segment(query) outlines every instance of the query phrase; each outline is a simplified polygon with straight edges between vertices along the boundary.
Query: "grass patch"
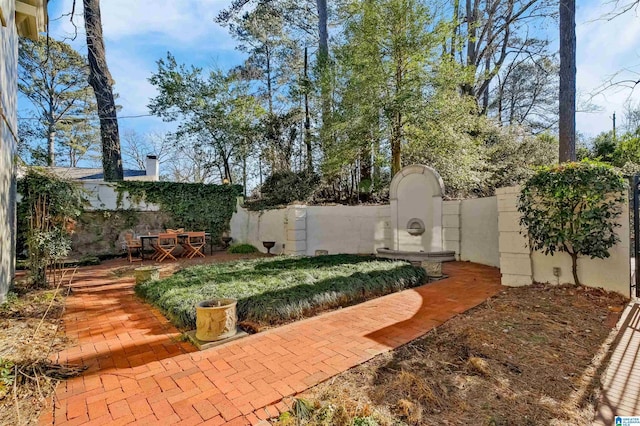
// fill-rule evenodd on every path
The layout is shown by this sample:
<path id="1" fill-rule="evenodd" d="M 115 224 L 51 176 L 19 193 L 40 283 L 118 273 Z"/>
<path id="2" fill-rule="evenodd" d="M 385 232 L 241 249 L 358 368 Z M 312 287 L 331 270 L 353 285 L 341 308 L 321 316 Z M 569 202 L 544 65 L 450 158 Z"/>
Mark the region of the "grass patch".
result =
<path id="1" fill-rule="evenodd" d="M 256 247 L 250 244 L 236 244 L 231 246 L 230 246 L 227 251 L 232 254 L 247 254 L 258 253 L 259 251 Z"/>
<path id="2" fill-rule="evenodd" d="M 261 324 L 277 324 L 313 315 L 319 311 L 358 303 L 368 299 L 419 285 L 425 282 L 426 275 L 423 269 L 400 261 L 377 260 L 373 257 L 352 255 L 330 255 L 304 258 L 267 258 L 196 266 L 182 270 L 170 277 L 159 281 L 143 283 L 136 287 L 136 293 L 160 309 L 176 326 L 186 329 L 195 329 L 195 303 L 214 298 L 238 298 L 237 308 L 239 321 L 254 321 Z"/>

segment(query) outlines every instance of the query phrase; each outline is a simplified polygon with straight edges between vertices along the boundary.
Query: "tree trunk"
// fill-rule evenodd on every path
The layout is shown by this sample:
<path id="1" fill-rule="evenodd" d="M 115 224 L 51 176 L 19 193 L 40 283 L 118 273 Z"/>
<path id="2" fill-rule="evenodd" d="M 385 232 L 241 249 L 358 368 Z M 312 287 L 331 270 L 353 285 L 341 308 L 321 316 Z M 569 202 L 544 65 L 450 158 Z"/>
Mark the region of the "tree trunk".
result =
<path id="1" fill-rule="evenodd" d="M 311 126 L 309 102 L 308 59 L 308 48 L 305 46 L 304 53 L 304 83 L 305 81 L 304 96 L 305 119 L 304 126 L 304 136 L 306 148 L 306 166 L 309 173 L 313 172 L 312 146 L 311 133 Z"/>
<path id="2" fill-rule="evenodd" d="M 55 134 L 56 136 L 55 128 L 55 124 L 51 121 L 48 126 L 47 137 L 48 147 L 47 166 L 51 167 L 55 167 Z"/>
<path id="3" fill-rule="evenodd" d="M 560 72 L 559 95 L 559 162 L 576 161 L 575 142 L 575 123 L 576 101 L 576 44 L 575 21 L 575 0 L 560 0 L 560 8 L 559 12 L 560 20 Z"/>
<path id="4" fill-rule="evenodd" d="M 402 116 L 400 112 L 396 112 L 393 123 L 392 127 L 391 142 L 392 160 L 391 165 L 391 177 L 392 177 L 401 170 L 401 143 L 402 137 L 401 133 L 402 131 Z"/>
<path id="5" fill-rule="evenodd" d="M 100 123 L 102 150 L 103 175 L 105 181 L 123 181 L 123 172 L 118 124 L 112 86 L 113 82 L 107 66 L 102 30 L 100 7 L 100 0 L 83 0 L 85 26 L 88 51 L 88 60 L 90 68 L 89 82 L 95 93 Z"/>
<path id="6" fill-rule="evenodd" d="M 223 154 L 223 163 L 224 175 L 226 179 L 227 179 L 229 184 L 233 184 L 231 173 L 231 169 L 229 160 L 229 156 Z"/>
<path id="7" fill-rule="evenodd" d="M 247 156 L 243 155 L 242 173 L 243 185 L 243 196 L 246 197 L 247 195 L 246 189 L 247 187 Z"/>
<path id="8" fill-rule="evenodd" d="M 273 102 L 272 83 L 271 62 L 270 51 L 267 45 L 266 49 L 266 71 L 267 83 L 268 105 L 268 110 L 270 115 L 273 114 Z"/>
<path id="9" fill-rule="evenodd" d="M 327 23 L 328 19 L 327 4 L 327 0 L 316 0 L 318 15 L 318 28 L 319 42 L 318 59 L 318 70 L 321 83 L 320 87 L 321 93 L 321 122 L 322 120 L 321 137 L 322 143 L 325 144 L 329 134 L 328 129 L 331 111 L 331 105 L 329 84 L 328 77 L 329 53 L 328 42 L 328 30 Z"/>
<path id="10" fill-rule="evenodd" d="M 578 277 L 577 268 L 577 259 L 578 255 L 573 253 L 569 253 L 571 257 L 572 261 L 572 271 L 574 279 L 574 284 L 577 285 L 581 285 L 581 283 Z"/>
<path id="11" fill-rule="evenodd" d="M 451 54 L 452 59 L 455 59 L 456 55 L 457 48 L 458 34 L 460 22 L 459 24 L 459 10 L 460 6 L 459 5 L 460 0 L 454 0 L 453 11 L 453 19 L 452 17 L 453 25 L 453 31 L 451 39 L 450 56 Z"/>

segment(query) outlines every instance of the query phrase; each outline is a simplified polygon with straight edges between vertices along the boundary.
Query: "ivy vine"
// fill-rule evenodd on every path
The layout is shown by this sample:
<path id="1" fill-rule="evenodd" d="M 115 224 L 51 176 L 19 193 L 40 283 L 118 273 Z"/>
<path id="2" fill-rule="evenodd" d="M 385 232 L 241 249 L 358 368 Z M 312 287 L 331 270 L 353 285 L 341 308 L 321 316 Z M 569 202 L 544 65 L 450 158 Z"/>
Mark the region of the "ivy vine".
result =
<path id="1" fill-rule="evenodd" d="M 170 217 L 169 222 L 164 225 L 168 228 L 184 228 L 188 230 L 210 232 L 212 241 L 219 241 L 223 233 L 229 229 L 229 223 L 235 210 L 236 198 L 242 194 L 242 187 L 238 185 L 217 185 L 193 183 L 161 182 L 131 181 L 125 181 L 116 183 L 116 190 L 118 194 L 117 207 L 122 208 L 122 203 L 125 197 L 134 204 L 144 202 L 158 205 L 162 211 Z"/>

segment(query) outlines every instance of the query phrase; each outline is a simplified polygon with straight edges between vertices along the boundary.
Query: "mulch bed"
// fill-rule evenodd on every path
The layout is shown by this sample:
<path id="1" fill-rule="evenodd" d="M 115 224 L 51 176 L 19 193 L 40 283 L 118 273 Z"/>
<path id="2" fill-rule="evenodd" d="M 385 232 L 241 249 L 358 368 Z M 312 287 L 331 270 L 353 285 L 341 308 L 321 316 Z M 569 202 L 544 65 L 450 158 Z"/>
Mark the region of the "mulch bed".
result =
<path id="1" fill-rule="evenodd" d="M 57 364 L 49 360 L 49 356 L 67 347 L 70 343 L 60 328 L 61 318 L 64 305 L 64 290 L 32 290 L 20 284 L 9 294 L 9 302 L 0 305 L 0 425 L 18 425 L 35 424 L 41 411 L 51 402 L 51 397 L 58 382 L 81 373 L 82 369 Z"/>
<path id="2" fill-rule="evenodd" d="M 314 409 L 307 424 L 378 424 L 441 425 L 473 424 L 504 425 L 591 424 L 598 392 L 599 378 L 603 371 L 613 328 L 627 299 L 617 294 L 596 289 L 571 286 L 534 285 L 527 287 L 507 289 L 478 307 L 457 317 L 420 339 L 353 369 L 309 391 L 305 398 Z"/>

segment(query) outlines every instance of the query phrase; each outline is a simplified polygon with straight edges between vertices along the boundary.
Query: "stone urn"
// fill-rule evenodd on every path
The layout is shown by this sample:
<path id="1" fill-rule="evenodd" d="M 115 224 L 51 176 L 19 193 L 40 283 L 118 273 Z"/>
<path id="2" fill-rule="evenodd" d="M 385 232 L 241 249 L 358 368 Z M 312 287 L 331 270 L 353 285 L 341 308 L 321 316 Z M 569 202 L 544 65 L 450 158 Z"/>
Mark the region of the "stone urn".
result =
<path id="1" fill-rule="evenodd" d="M 158 280 L 160 276 L 160 267 L 156 266 L 146 266 L 142 267 L 139 267 L 134 270 L 134 274 L 136 285 L 147 281 L 154 280 Z"/>
<path id="2" fill-rule="evenodd" d="M 275 246 L 275 241 L 263 241 L 263 247 L 267 249 L 267 253 L 270 254 L 270 250 Z"/>
<path id="3" fill-rule="evenodd" d="M 426 271 L 428 278 L 440 278 L 443 276 L 442 271 L 442 262 L 438 261 L 431 260 L 421 261 L 421 267 Z"/>
<path id="4" fill-rule="evenodd" d="M 237 331 L 237 315 L 236 310 L 237 300 L 229 298 L 220 298 L 218 299 L 213 299 L 201 302 L 196 305 L 196 332 L 195 337 L 199 340 L 208 342 L 222 340 L 234 336 Z"/>

